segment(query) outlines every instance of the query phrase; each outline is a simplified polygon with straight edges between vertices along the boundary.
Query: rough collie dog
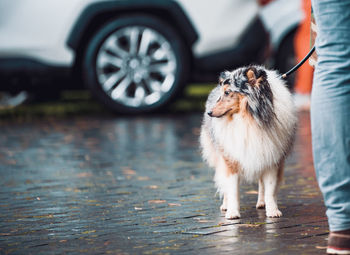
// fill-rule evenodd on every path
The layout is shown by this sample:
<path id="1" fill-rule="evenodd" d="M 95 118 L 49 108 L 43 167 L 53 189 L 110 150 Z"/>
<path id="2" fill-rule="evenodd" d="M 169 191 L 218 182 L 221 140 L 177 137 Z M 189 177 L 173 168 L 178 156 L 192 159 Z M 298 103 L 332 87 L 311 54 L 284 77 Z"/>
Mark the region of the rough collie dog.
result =
<path id="1" fill-rule="evenodd" d="M 277 205 L 277 192 L 283 173 L 284 161 L 292 145 L 296 124 L 296 115 L 292 97 L 284 82 L 275 71 L 268 70 L 261 66 L 248 66 L 230 72 L 226 71 L 220 74 L 218 86 L 210 92 L 206 105 L 206 111 L 201 129 L 200 140 L 203 158 L 210 166 L 215 168 L 215 180 L 218 191 L 223 199 L 220 209 L 226 212 L 225 218 L 230 219 L 240 218 L 239 183 L 240 179 L 244 179 L 249 182 L 258 181 L 259 185 L 258 197 L 256 208 L 266 208 L 266 217 L 278 217 L 283 216 Z"/>

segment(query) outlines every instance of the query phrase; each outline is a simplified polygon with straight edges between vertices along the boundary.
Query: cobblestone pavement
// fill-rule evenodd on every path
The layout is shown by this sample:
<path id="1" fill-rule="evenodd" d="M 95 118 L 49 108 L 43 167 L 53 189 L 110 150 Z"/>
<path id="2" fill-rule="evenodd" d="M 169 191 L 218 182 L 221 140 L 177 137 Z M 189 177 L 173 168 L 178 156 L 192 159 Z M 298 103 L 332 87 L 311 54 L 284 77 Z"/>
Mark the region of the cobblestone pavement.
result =
<path id="1" fill-rule="evenodd" d="M 328 229 L 322 199 L 315 181 L 311 155 L 309 113 L 300 113 L 300 123 L 293 152 L 286 162 L 285 182 L 280 191 L 279 204 L 284 216 L 279 219 L 269 219 L 264 216 L 264 210 L 256 210 L 257 185 L 242 185 L 241 192 L 242 219 L 227 221 L 219 210 L 220 203 L 212 180 L 213 172 L 202 162 L 198 148 L 198 138 L 201 114 L 189 114 L 165 116 L 152 116 L 131 118 L 111 116 L 60 118 L 19 123 L 14 121 L 1 122 L 0 130 L 0 254 L 227 254 L 324 254 Z"/>

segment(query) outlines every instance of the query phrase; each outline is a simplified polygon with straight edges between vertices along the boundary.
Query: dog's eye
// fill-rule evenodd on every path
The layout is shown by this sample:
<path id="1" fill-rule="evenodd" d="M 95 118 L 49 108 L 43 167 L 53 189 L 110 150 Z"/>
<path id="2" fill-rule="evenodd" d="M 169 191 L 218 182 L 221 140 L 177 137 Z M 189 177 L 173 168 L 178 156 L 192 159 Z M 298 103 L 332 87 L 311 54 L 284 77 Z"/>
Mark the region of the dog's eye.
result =
<path id="1" fill-rule="evenodd" d="M 229 95 L 230 93 L 231 92 L 227 90 L 223 93 L 226 95 Z"/>
<path id="2" fill-rule="evenodd" d="M 223 81 L 223 84 L 226 85 L 230 85 L 230 79 L 227 79 Z"/>

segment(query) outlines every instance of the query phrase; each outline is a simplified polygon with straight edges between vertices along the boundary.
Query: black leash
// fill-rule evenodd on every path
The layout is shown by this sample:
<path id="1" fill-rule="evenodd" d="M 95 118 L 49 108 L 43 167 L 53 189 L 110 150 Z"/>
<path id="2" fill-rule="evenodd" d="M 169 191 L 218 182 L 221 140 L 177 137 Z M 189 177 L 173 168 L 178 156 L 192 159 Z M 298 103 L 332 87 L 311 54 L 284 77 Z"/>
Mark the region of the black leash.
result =
<path id="1" fill-rule="evenodd" d="M 309 52 L 300 62 L 287 72 L 281 75 L 280 77 L 284 79 L 286 79 L 290 74 L 294 72 L 302 65 L 303 65 L 306 60 L 312 55 L 315 50 L 315 46 L 313 46 L 311 50 Z"/>

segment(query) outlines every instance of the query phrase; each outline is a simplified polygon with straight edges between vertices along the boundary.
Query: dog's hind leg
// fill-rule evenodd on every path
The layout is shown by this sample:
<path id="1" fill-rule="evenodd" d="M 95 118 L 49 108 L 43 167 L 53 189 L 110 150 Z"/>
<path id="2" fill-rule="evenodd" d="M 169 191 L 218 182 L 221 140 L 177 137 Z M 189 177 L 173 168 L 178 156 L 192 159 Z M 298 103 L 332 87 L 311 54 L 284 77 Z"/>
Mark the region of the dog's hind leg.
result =
<path id="1" fill-rule="evenodd" d="M 259 179 L 258 196 L 258 198 L 256 206 L 257 209 L 261 209 L 265 208 L 264 190 L 264 184 L 261 176 Z"/>
<path id="2" fill-rule="evenodd" d="M 277 204 L 277 193 L 279 180 L 278 175 L 278 171 L 279 167 L 275 166 L 265 172 L 262 177 L 265 190 L 266 215 L 268 217 L 281 217 L 282 215 L 281 211 L 279 211 Z"/>

